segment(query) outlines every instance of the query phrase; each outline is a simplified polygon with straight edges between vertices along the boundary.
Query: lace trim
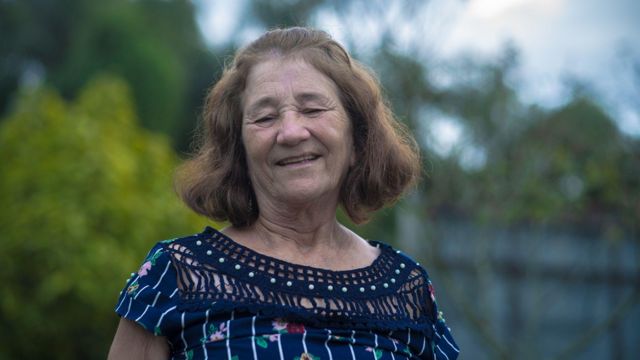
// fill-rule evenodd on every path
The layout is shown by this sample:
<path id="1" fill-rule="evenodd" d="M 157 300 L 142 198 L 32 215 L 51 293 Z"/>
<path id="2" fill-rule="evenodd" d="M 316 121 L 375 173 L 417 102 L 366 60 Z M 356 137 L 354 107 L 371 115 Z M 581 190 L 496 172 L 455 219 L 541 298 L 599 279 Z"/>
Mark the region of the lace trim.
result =
<path id="1" fill-rule="evenodd" d="M 190 310 L 210 308 L 215 311 L 227 311 L 236 310 L 301 320 L 316 326 L 331 326 L 351 328 L 368 328 L 372 326 L 383 329 L 395 330 L 409 328 L 431 333 L 433 307 L 427 290 L 428 282 L 425 271 L 417 263 L 385 244 L 373 241 L 369 242 L 381 249 L 381 253 L 371 265 L 363 268 L 344 271 L 335 271 L 294 264 L 260 254 L 239 244 L 212 228 L 207 228 L 204 232 L 194 237 L 179 239 L 166 245 L 178 275 L 178 286 L 181 291 L 181 308 Z"/>

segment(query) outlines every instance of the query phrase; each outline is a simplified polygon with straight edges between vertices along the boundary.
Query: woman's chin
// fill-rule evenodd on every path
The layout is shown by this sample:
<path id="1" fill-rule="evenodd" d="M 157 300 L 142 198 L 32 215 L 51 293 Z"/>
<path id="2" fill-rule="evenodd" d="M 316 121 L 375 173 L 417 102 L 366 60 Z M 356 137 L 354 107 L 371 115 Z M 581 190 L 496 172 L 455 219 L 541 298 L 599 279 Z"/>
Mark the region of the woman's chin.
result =
<path id="1" fill-rule="evenodd" d="M 302 204 L 307 205 L 312 204 L 312 205 L 324 199 L 337 198 L 338 190 L 325 186 L 319 186 L 319 184 L 293 183 L 292 184 L 284 185 L 278 195 L 276 196 L 279 203 L 295 206 Z"/>

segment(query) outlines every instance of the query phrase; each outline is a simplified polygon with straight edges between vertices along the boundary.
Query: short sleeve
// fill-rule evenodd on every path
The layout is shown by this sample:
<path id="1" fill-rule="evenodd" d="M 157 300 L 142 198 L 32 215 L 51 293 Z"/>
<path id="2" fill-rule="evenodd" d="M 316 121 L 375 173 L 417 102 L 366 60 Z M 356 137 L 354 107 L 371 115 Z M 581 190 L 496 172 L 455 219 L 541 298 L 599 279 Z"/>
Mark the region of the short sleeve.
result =
<path id="1" fill-rule="evenodd" d="M 430 297 L 430 305 L 433 316 L 433 328 L 434 332 L 433 345 L 433 358 L 437 360 L 452 360 L 457 359 L 459 352 L 458 346 L 452 336 L 450 328 L 446 324 L 442 312 L 438 310 L 434 288 L 430 280 L 427 281 L 429 299 Z"/>
<path id="2" fill-rule="evenodd" d="M 172 329 L 179 325 L 177 307 L 179 299 L 176 271 L 172 263 L 170 254 L 163 243 L 159 243 L 151 249 L 138 271 L 131 276 L 121 293 L 115 311 L 119 316 L 134 321 L 156 335 L 164 335 L 169 333 Z"/>

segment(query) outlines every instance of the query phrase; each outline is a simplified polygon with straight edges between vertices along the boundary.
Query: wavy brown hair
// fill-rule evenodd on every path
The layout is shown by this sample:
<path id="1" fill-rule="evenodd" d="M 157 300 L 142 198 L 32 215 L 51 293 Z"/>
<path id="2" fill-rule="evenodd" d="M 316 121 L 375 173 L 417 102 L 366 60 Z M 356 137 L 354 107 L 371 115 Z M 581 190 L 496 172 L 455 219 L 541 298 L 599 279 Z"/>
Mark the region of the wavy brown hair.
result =
<path id="1" fill-rule="evenodd" d="M 254 191 L 249 179 L 242 139 L 242 97 L 250 70 L 258 63 L 276 57 L 291 57 L 303 60 L 332 80 L 338 87 L 342 104 L 352 123 L 356 163 L 350 169 L 340 191 L 340 203 L 354 223 L 361 223 L 368 220 L 370 213 L 397 200 L 405 190 L 415 183 L 420 174 L 421 164 L 417 144 L 406 128 L 395 118 L 381 92 L 380 84 L 372 72 L 351 57 L 343 47 L 323 31 L 297 27 L 269 31 L 243 49 L 239 50 L 219 81 L 213 86 L 206 97 L 196 153 L 179 168 L 176 179 L 176 190 L 186 204 L 196 212 L 218 221 L 230 221 L 234 227 L 244 227 L 250 225 L 257 219 L 259 212 Z"/>

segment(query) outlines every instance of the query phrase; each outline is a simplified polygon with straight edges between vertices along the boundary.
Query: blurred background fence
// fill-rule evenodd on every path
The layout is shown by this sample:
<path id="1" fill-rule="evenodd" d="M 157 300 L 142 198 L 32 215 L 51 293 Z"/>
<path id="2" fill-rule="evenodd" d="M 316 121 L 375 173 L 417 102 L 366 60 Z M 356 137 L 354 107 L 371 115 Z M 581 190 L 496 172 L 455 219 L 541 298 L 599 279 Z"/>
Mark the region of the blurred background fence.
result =
<path id="1" fill-rule="evenodd" d="M 425 262 L 432 265 L 431 274 L 447 300 L 447 320 L 456 330 L 457 339 L 467 347 L 465 358 L 482 359 L 514 358 L 519 359 L 631 359 L 639 352 L 638 329 L 640 314 L 637 270 L 640 251 L 637 241 L 627 238 L 615 243 L 607 243 L 605 239 L 588 234 L 535 227 L 514 228 L 508 229 L 482 226 L 466 221 L 442 221 L 430 225 L 424 237 L 430 240 L 419 244 L 417 254 L 425 254 Z"/>
<path id="2" fill-rule="evenodd" d="M 172 190 L 172 172 L 188 151 L 207 87 L 214 83 L 233 51 L 265 30 L 276 26 L 309 25 L 325 29 L 346 45 L 356 57 L 377 72 L 398 117 L 412 129 L 423 150 L 425 174 L 421 185 L 395 207 L 383 210 L 364 226 L 353 227 L 363 236 L 392 243 L 421 261 L 433 277 L 441 306 L 466 359 L 635 359 L 640 351 L 640 256 L 638 226 L 640 215 L 640 56 L 637 17 L 640 5 L 632 1 L 484 1 L 245 0 L 239 1 L 135 0 L 92 1 L 87 0 L 0 0 L 0 282 L 0 359 L 47 358 L 104 359 L 118 320 L 112 309 L 128 274 L 136 270 L 146 250 L 158 240 L 199 231 L 208 221 L 192 214 L 177 200 Z M 452 51 L 454 44 L 461 48 L 494 43 L 494 52 Z M 514 35 L 504 43 L 495 31 Z M 560 53 L 566 48 L 571 57 L 561 59 Z"/>

